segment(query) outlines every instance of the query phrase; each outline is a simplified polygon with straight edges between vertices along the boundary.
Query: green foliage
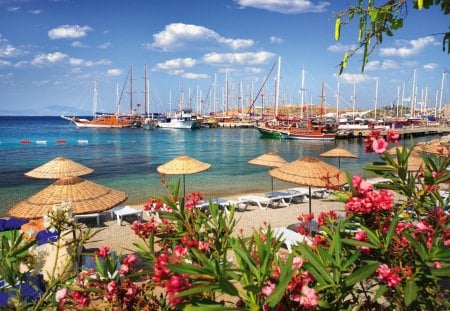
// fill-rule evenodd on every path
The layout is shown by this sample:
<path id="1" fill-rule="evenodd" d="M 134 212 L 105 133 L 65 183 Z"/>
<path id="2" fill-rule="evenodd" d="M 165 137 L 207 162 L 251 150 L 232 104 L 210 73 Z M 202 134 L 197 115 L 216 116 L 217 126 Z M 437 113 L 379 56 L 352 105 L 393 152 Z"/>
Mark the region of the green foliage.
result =
<path id="1" fill-rule="evenodd" d="M 379 45 L 383 43 L 383 36 L 393 36 L 395 32 L 403 27 L 405 18 L 407 17 L 408 9 L 408 5 L 406 0 L 399 0 L 383 2 L 383 4 L 375 5 L 373 0 L 369 0 L 366 4 L 362 1 L 358 0 L 356 4 L 347 8 L 336 15 L 335 35 L 335 39 L 339 41 L 342 25 L 350 24 L 356 15 L 358 18 L 358 34 L 357 39 L 358 47 L 346 52 L 340 64 L 339 74 L 342 74 L 347 65 L 348 59 L 352 57 L 358 50 L 363 49 L 363 59 L 361 69 L 364 73 L 365 66 L 368 62 L 369 56 L 375 49 Z M 450 0 L 413 0 L 413 5 L 414 9 L 429 9 L 433 6 L 438 6 L 444 15 L 450 14 Z M 439 34 L 443 36 L 442 43 L 444 53 L 447 45 L 447 53 L 450 53 L 450 31 Z"/>

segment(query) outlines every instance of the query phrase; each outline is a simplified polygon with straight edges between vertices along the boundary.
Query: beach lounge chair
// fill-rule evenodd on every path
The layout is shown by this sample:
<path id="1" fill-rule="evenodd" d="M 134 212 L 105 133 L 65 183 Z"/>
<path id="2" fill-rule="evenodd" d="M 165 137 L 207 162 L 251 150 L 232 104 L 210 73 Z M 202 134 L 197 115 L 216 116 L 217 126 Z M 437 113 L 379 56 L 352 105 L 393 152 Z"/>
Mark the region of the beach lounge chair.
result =
<path id="1" fill-rule="evenodd" d="M 122 206 L 116 207 L 110 210 L 110 211 L 111 218 L 114 218 L 114 214 L 116 216 L 118 224 L 121 225 L 121 222 L 124 216 L 132 215 L 136 215 L 139 221 L 142 217 L 143 211 L 138 209 L 133 208 L 127 205 L 128 206 Z"/>
<path id="2" fill-rule="evenodd" d="M 292 252 L 292 246 L 297 245 L 295 244 L 305 243 L 308 245 L 312 245 L 312 241 L 309 237 L 288 229 L 284 227 L 278 227 L 273 229 L 274 233 L 274 236 L 280 238 L 278 239 L 282 240 L 289 252 Z"/>
<path id="3" fill-rule="evenodd" d="M 257 204 L 260 209 L 265 210 L 269 207 L 275 207 L 275 208 L 279 207 L 282 202 L 284 205 L 283 198 L 279 196 L 268 197 L 253 195 L 247 195 L 245 196 L 239 197 L 237 203 L 236 201 L 236 206 L 237 206 L 239 210 L 246 210 L 250 204 Z"/>
<path id="4" fill-rule="evenodd" d="M 91 213 L 89 214 L 84 214 L 74 215 L 74 219 L 77 221 L 82 218 L 96 218 L 97 226 L 99 226 L 100 222 L 100 213 Z"/>
<path id="5" fill-rule="evenodd" d="M 292 203 L 302 203 L 306 197 L 306 193 L 298 192 L 278 191 L 274 191 L 276 192 L 269 192 L 265 193 L 265 196 L 270 198 L 273 197 L 277 197 L 281 198 L 283 204 L 287 206 L 288 206 Z"/>
<path id="6" fill-rule="evenodd" d="M 327 197 L 330 193 L 329 189 L 325 188 L 326 187 L 320 188 L 316 188 L 312 187 L 311 190 L 311 196 L 314 197 L 322 199 Z M 296 187 L 292 188 L 289 188 L 287 191 L 291 193 L 302 193 L 306 196 L 310 195 L 309 194 L 309 189 L 306 187 Z"/>

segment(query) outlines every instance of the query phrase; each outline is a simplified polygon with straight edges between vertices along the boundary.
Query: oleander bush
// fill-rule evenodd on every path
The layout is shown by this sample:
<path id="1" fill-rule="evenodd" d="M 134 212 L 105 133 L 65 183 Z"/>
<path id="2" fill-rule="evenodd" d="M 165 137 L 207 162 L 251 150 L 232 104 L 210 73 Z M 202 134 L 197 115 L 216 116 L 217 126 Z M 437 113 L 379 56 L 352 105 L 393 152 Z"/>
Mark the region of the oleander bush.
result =
<path id="1" fill-rule="evenodd" d="M 54 307 L 60 310 L 82 308 L 123 310 L 450 310 L 448 281 L 450 274 L 450 218 L 448 210 L 448 196 L 443 193 L 441 187 L 450 181 L 450 158 L 442 154 L 423 156 L 424 165 L 416 171 L 408 169 L 408 159 L 412 152 L 402 148 L 393 156 L 386 152 L 388 142 L 396 141 L 399 137 L 390 131 L 386 140 L 375 130 L 366 140 L 366 151 L 380 153 L 380 161 L 363 167 L 368 171 L 391 181 L 374 185 L 358 176 L 347 176 L 348 186 L 344 189 L 333 189 L 334 199 L 345 203 L 345 217 L 339 217 L 334 210 L 317 216 L 317 230 L 309 236 L 311 243 L 295 245 L 290 253 L 283 249 L 283 241 L 276 237 L 270 225 L 254 229 L 252 236 L 244 236 L 236 230 L 235 208 L 223 209 L 211 202 L 208 209 L 202 210 L 196 207 L 203 196 L 199 193 L 192 193 L 183 198 L 179 194 L 180 182 L 167 182 L 168 196 L 150 198 L 144 207 L 153 215 L 146 221 L 135 221 L 130 228 L 140 237 L 140 242 L 135 244 L 135 252 L 125 256 L 112 254 L 106 246 L 94 253 L 96 269 L 83 270 L 72 277 L 48 283 L 46 293 L 33 304 L 21 304 L 19 295 L 10 304 L 17 309 Z M 20 252 L 0 258 L 11 267 L 9 284 L 18 278 L 16 262 L 25 260 L 24 251 L 31 246 L 25 241 L 19 248 Z M 298 227 L 299 234 L 307 234 L 315 215 L 299 215 L 302 225 Z M 60 224 L 72 223 L 64 217 Z M 139 258 L 140 264 L 134 267 Z"/>

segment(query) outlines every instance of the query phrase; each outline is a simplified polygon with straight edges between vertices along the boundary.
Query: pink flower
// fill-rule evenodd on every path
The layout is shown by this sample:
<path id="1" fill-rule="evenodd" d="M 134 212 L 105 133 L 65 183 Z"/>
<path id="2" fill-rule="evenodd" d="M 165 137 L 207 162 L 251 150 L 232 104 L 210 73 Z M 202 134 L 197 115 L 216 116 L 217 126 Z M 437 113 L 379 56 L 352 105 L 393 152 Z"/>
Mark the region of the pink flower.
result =
<path id="1" fill-rule="evenodd" d="M 385 283 L 390 287 L 395 287 L 401 282 L 401 278 L 399 277 L 397 269 L 393 268 L 389 268 L 386 264 L 381 264 L 377 269 L 375 272 L 377 273 L 377 276 L 379 280 Z"/>
<path id="2" fill-rule="evenodd" d="M 392 130 L 389 130 L 387 133 L 387 141 L 389 142 L 398 143 L 398 140 L 400 137 L 399 133 L 396 132 Z"/>
<path id="3" fill-rule="evenodd" d="M 273 283 L 269 283 L 271 284 L 267 284 L 263 286 L 261 291 L 263 292 L 261 293 L 267 297 L 273 292 L 275 288 L 275 284 Z"/>
<path id="4" fill-rule="evenodd" d="M 378 154 L 382 154 L 386 151 L 388 144 L 384 139 L 385 138 L 378 138 L 378 139 L 373 141 L 372 144 L 372 149 Z"/>
<path id="5" fill-rule="evenodd" d="M 178 259 L 186 254 L 188 250 L 187 248 L 181 245 L 176 245 L 174 249 L 174 254 L 177 259 Z"/>
<path id="6" fill-rule="evenodd" d="M 137 261 L 137 257 L 133 254 L 129 253 L 131 254 L 127 254 L 123 260 L 122 263 L 128 265 L 132 265 L 136 263 Z"/>
<path id="7" fill-rule="evenodd" d="M 104 246 L 99 249 L 99 250 L 95 252 L 95 256 L 96 255 L 104 259 L 109 256 L 109 247 L 105 246 Z"/>
<path id="8" fill-rule="evenodd" d="M 356 175 L 352 177 L 352 183 L 356 191 L 360 194 L 364 194 L 373 190 L 373 185 L 368 182 L 358 175 Z"/>
<path id="9" fill-rule="evenodd" d="M 439 261 L 434 261 L 433 264 L 433 268 L 437 269 L 441 269 L 442 267 L 441 262 Z"/>
<path id="10" fill-rule="evenodd" d="M 119 273 L 121 275 L 127 275 L 130 271 L 129 265 L 125 264 L 122 264 L 120 268 Z"/>
<path id="11" fill-rule="evenodd" d="M 67 288 L 63 288 L 61 289 L 60 289 L 56 292 L 55 297 L 56 301 L 58 302 L 62 300 L 67 298 L 68 296 L 68 290 Z"/>
<path id="12" fill-rule="evenodd" d="M 295 257 L 294 257 L 292 265 L 292 269 L 300 269 L 303 265 L 304 261 L 302 257 L 297 256 Z"/>
<path id="13" fill-rule="evenodd" d="M 306 285 L 304 285 L 301 290 L 300 305 L 304 306 L 308 308 L 316 307 L 318 304 L 318 298 L 314 289 L 310 288 Z"/>

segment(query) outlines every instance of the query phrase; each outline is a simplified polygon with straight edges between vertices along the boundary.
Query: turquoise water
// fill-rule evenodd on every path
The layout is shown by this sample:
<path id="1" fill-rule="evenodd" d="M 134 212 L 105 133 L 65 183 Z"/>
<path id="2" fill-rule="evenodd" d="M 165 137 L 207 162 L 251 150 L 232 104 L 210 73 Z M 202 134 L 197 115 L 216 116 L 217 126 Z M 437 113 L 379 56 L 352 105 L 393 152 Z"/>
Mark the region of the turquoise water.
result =
<path id="1" fill-rule="evenodd" d="M 50 185 L 53 181 L 28 178 L 23 174 L 59 156 L 67 157 L 93 169 L 93 173 L 82 177 L 97 183 L 129 193 L 127 204 L 143 203 L 150 195 L 166 193 L 156 169 L 160 165 L 184 154 L 213 165 L 209 170 L 196 174 L 186 176 L 186 191 L 200 191 L 205 197 L 224 196 L 247 192 L 263 192 L 270 189 L 270 178 L 268 168 L 249 164 L 248 161 L 267 152 L 275 152 L 288 161 L 292 161 L 304 156 L 310 155 L 316 157 L 321 153 L 338 146 L 345 148 L 358 155 L 360 159 L 341 159 L 341 168 L 356 174 L 367 175 L 362 171 L 361 166 L 379 158 L 374 154 L 365 154 L 362 142 L 342 140 L 334 142 L 309 142 L 303 141 L 262 139 L 256 129 L 225 128 L 189 130 L 157 129 L 150 131 L 139 129 L 78 129 L 69 122 L 58 117 L 0 117 L 0 216 L 5 216 L 8 208 Z M 320 159 L 337 166 L 339 159 L 329 158 Z M 292 185 L 274 180 L 274 186 L 280 188 Z M 21 144 L 21 140 L 30 140 L 31 144 Z M 65 140 L 66 144 L 57 144 L 57 140 Z M 420 140 L 432 138 L 421 137 Z"/>

